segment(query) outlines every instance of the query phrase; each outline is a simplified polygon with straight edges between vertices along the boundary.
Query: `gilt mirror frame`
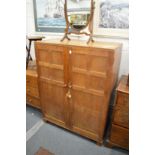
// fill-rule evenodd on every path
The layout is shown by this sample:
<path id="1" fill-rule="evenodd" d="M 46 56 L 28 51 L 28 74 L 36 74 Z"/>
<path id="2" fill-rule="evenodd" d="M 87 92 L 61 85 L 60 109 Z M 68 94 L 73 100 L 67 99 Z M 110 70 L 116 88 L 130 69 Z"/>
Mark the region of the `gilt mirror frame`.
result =
<path id="1" fill-rule="evenodd" d="M 80 35 L 84 35 L 89 36 L 89 38 L 87 42 L 87 43 L 92 42 L 94 42 L 93 37 L 93 20 L 94 16 L 95 2 L 92 0 L 90 0 L 90 14 L 86 24 L 84 28 L 77 30 L 79 29 L 74 28 L 70 22 L 69 23 L 68 15 L 67 4 L 67 0 L 65 0 L 64 7 L 64 12 L 66 23 L 66 27 L 64 33 L 65 33 L 62 39 L 60 40 L 62 41 L 66 39 L 68 40 L 72 40 L 68 37 L 68 35 L 73 34 Z"/>

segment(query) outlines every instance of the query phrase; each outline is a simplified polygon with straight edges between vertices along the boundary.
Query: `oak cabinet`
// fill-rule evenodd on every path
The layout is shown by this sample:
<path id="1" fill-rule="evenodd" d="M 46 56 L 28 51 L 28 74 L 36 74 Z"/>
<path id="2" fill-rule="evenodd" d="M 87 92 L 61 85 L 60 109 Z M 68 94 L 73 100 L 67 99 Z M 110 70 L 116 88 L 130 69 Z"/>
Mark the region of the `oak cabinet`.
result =
<path id="1" fill-rule="evenodd" d="M 54 40 L 47 41 L 42 41 L 36 42 L 35 47 L 38 72 L 39 80 L 39 85 L 40 97 L 44 119 L 48 121 L 63 127 L 93 140 L 99 143 L 102 143 L 102 139 L 104 132 L 105 127 L 110 95 L 117 79 L 117 76 L 119 68 L 121 53 L 121 44 L 115 43 L 105 43 L 99 42 L 91 43 L 88 45 L 82 42 L 78 41 L 67 41 L 62 42 Z"/>

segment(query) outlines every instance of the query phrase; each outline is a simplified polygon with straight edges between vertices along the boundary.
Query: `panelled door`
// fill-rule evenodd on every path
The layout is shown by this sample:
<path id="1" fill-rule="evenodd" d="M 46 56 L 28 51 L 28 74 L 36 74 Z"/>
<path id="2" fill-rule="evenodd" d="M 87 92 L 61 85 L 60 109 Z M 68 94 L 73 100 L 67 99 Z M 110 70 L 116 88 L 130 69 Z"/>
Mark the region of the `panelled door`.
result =
<path id="1" fill-rule="evenodd" d="M 40 95 L 42 106 L 43 111 L 45 118 L 47 118 L 51 120 L 56 123 L 64 125 L 65 121 L 65 117 L 64 113 L 65 111 L 64 102 L 66 93 L 66 89 L 65 72 L 65 62 L 64 64 L 65 54 L 64 49 L 62 46 L 58 46 L 42 44 L 41 45 L 37 45 L 37 54 L 36 52 L 37 58 L 39 77 Z"/>
<path id="2" fill-rule="evenodd" d="M 100 129 L 102 115 L 106 115 L 103 113 L 104 107 L 104 100 L 105 92 L 104 92 L 106 85 L 107 87 L 106 81 L 108 69 L 108 53 L 109 52 L 98 49 L 87 48 L 81 47 L 83 48 L 77 47 L 73 47 L 68 49 L 69 55 L 69 85 L 71 94 L 70 99 L 70 103 L 69 104 L 71 105 L 69 110 L 70 112 L 70 123 L 73 129 L 75 130 L 79 130 L 80 132 L 95 134 L 99 133 L 99 127 Z"/>

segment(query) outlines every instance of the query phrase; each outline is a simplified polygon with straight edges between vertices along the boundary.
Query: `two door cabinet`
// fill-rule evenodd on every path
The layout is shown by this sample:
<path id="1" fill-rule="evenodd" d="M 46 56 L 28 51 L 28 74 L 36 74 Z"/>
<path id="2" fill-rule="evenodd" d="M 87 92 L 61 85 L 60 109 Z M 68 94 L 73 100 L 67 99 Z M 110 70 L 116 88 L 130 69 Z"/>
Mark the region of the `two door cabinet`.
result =
<path id="1" fill-rule="evenodd" d="M 41 104 L 44 117 L 45 120 L 93 140 L 100 144 L 101 144 L 103 140 L 103 136 L 106 123 L 106 119 L 109 105 L 110 96 L 113 89 L 116 81 L 119 68 L 121 53 L 121 44 L 115 43 L 106 43 L 98 42 L 87 44 L 83 42 L 77 41 L 66 41 L 62 42 L 55 40 L 48 40 L 44 41 L 39 41 L 35 43 L 35 47 L 39 82 L 39 87 Z"/>

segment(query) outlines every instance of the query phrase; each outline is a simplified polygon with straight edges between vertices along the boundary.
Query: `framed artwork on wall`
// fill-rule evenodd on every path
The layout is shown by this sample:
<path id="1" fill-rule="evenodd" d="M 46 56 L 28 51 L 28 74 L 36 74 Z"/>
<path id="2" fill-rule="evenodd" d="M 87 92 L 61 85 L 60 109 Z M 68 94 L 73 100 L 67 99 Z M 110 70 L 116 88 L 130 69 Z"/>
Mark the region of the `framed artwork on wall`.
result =
<path id="1" fill-rule="evenodd" d="M 95 4 L 94 23 L 94 35 L 104 36 L 111 37 L 128 38 L 129 20 L 129 4 L 128 0 L 95 0 Z"/>
<path id="2" fill-rule="evenodd" d="M 64 0 L 33 0 L 34 9 L 35 27 L 36 31 L 39 32 L 64 32 L 64 30 L 66 26 L 64 14 Z"/>
<path id="3" fill-rule="evenodd" d="M 93 27 L 94 35 L 97 36 L 118 37 L 123 38 L 128 38 L 129 20 L 129 0 L 94 0 L 95 4 L 94 21 L 94 29 Z M 66 24 L 64 14 L 64 0 L 33 0 L 34 10 L 35 28 L 37 32 L 58 32 L 63 33 L 65 28 L 66 28 Z M 68 5 L 69 3 L 71 7 L 67 10 L 70 12 L 76 12 L 84 11 L 84 10 L 79 10 L 75 7 L 74 8 L 74 3 L 77 5 L 79 2 L 79 5 L 85 6 L 84 2 L 88 0 L 68 0 Z M 84 8 L 86 12 L 87 11 L 90 11 L 86 8 Z"/>
<path id="4" fill-rule="evenodd" d="M 66 29 L 66 25 L 64 13 L 64 0 L 33 0 L 34 9 L 35 27 L 35 28 L 37 32 L 62 32 L 63 34 L 65 27 Z M 73 13 L 78 13 L 78 14 L 85 11 L 85 12 L 89 12 L 89 6 L 86 5 L 88 0 L 67 0 L 68 8 L 68 14 Z"/>

